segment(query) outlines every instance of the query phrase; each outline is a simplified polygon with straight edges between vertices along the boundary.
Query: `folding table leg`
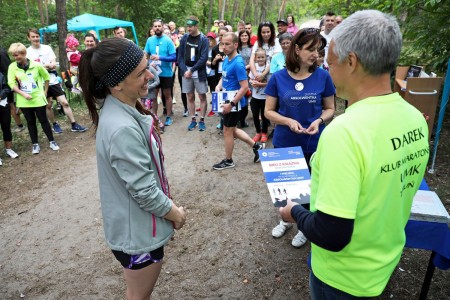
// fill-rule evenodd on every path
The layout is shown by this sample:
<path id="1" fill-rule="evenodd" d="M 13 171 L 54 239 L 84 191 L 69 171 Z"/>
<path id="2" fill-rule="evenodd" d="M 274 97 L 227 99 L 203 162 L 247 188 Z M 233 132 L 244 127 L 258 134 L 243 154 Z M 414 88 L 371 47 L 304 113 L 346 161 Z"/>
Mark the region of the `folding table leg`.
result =
<path id="1" fill-rule="evenodd" d="M 419 298 L 419 300 L 426 300 L 433 275 L 434 275 L 435 267 L 433 261 L 436 254 L 433 250 L 432 252 L 428 263 L 427 269 L 424 280 L 422 285 L 421 292 Z"/>

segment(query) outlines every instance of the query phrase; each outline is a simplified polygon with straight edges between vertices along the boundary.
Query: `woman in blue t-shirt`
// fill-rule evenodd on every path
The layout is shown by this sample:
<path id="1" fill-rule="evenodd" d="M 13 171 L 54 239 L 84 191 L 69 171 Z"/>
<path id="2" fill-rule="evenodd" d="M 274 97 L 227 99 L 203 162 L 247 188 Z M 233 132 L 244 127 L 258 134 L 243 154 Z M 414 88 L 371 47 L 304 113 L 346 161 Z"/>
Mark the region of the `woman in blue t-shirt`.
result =
<path id="1" fill-rule="evenodd" d="M 274 148 L 281 148 L 297 146 L 301 146 L 308 164 L 311 156 L 316 150 L 320 135 L 324 128 L 326 122 L 332 120 L 335 110 L 334 99 L 335 89 L 330 76 L 326 71 L 317 67 L 318 51 L 326 46 L 326 41 L 320 34 L 319 30 L 314 28 L 308 28 L 297 31 L 286 54 L 286 68 L 274 73 L 269 81 L 265 91 L 266 97 L 265 116 L 273 123 L 277 124 L 273 139 Z M 273 237 L 281 237 L 292 224 L 281 221 L 272 231 Z M 302 232 L 298 231 L 292 242 L 293 247 L 299 247 L 305 244 L 306 239 Z M 278 103 L 280 109 L 276 109 Z"/>

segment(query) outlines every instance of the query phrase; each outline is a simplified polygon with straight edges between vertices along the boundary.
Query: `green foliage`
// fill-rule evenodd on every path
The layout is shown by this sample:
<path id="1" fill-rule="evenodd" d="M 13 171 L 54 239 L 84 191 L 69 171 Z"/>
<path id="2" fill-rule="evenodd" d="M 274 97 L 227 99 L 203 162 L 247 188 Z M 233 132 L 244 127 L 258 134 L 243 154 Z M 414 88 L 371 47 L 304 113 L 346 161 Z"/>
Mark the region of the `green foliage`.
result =
<path id="1" fill-rule="evenodd" d="M 375 9 L 395 15 L 399 20 L 404 36 L 404 47 L 401 58 L 401 64 L 417 64 L 428 65 L 427 71 L 445 72 L 450 50 L 450 23 L 449 19 L 450 5 L 450 0 L 364 0 L 360 1 L 338 0 L 287 0 L 285 14 L 293 14 L 298 25 L 305 21 L 312 19 L 318 19 L 329 10 L 346 17 L 358 10 L 365 9 Z M 67 20 L 77 15 L 77 2 L 80 14 L 87 12 L 108 17 L 133 21 L 142 47 L 145 42 L 147 31 L 152 24 L 152 19 L 163 18 L 166 22 L 173 21 L 179 26 L 183 26 L 188 15 L 196 15 L 200 20 L 201 31 L 207 32 L 210 0 L 162 0 L 157 3 L 149 0 L 121 0 L 67 0 Z M 0 11 L 2 18 L 0 25 L 1 46 L 7 49 L 12 42 L 21 42 L 27 45 L 26 32 L 29 27 L 41 27 L 38 8 L 35 0 L 0 0 Z M 260 21 L 262 8 L 266 9 L 265 20 L 276 21 L 281 0 L 274 1 L 262 0 L 253 0 L 244 15 L 244 0 L 239 0 L 238 10 L 233 14 L 234 1 L 228 0 L 224 17 L 235 26 L 238 20 L 243 19 L 257 25 Z M 56 23 L 56 18 L 54 1 L 49 1 L 49 24 Z M 213 1 L 212 20 L 217 19 L 220 11 L 219 1 Z M 57 46 L 57 34 L 47 35 L 46 42 Z M 24 4 L 28 3 L 29 19 Z M 236 19 L 231 20 L 232 14 Z"/>

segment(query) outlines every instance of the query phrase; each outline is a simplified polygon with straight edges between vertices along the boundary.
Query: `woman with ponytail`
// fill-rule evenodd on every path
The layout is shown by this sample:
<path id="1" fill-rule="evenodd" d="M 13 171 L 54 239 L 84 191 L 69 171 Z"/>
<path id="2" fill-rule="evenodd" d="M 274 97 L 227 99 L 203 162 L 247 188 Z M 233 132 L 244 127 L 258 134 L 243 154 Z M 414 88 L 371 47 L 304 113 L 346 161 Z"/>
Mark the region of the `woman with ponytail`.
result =
<path id="1" fill-rule="evenodd" d="M 183 208 L 176 206 L 172 200 L 164 166 L 164 156 L 162 151 L 161 142 L 154 116 L 142 106 L 139 99 L 148 95 L 148 82 L 152 76 L 147 67 L 147 60 L 140 49 L 132 42 L 125 39 L 112 38 L 104 40 L 97 47 L 86 50 L 81 59 L 79 67 L 80 73 L 79 79 L 85 101 L 96 130 L 96 141 L 97 163 L 102 211 L 106 241 L 118 261 L 122 264 L 127 287 L 126 299 L 149 299 L 161 270 L 164 248 L 174 234 L 174 229 L 181 229 L 186 221 L 186 214 Z"/>

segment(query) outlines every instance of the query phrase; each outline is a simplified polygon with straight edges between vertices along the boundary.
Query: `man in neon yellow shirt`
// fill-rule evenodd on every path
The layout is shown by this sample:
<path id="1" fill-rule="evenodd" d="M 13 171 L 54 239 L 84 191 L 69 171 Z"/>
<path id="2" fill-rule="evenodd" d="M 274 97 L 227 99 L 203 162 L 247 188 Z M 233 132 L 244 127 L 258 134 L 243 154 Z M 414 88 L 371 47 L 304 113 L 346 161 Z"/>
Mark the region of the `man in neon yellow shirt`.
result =
<path id="1" fill-rule="evenodd" d="M 409 217 L 413 198 L 423 178 L 429 155 L 428 133 L 426 121 L 420 112 L 391 90 L 390 75 L 395 66 L 400 53 L 402 38 L 398 24 L 394 17 L 373 10 L 356 12 L 333 30 L 328 56 L 330 71 L 338 96 L 348 100 L 349 105 L 345 113 L 334 120 L 323 132 L 316 151 L 311 160 L 312 173 L 311 186 L 311 212 L 291 202 L 279 212 L 285 221 L 297 222 L 298 227 L 312 243 L 310 286 L 312 299 L 334 299 L 338 294 L 342 300 L 354 297 L 373 297 L 381 294 L 401 256 L 405 241 L 405 226 Z"/>

